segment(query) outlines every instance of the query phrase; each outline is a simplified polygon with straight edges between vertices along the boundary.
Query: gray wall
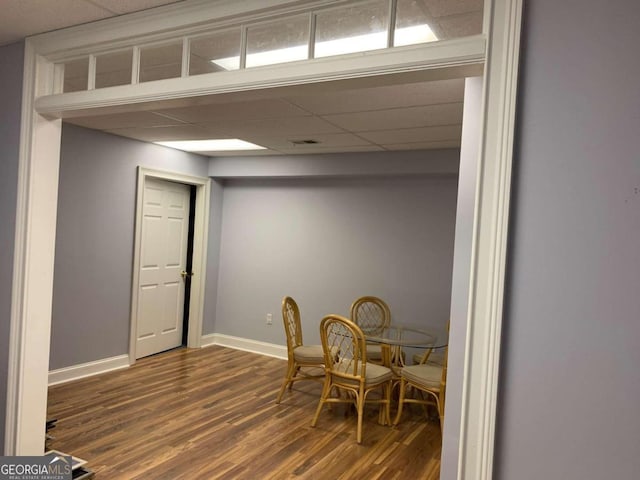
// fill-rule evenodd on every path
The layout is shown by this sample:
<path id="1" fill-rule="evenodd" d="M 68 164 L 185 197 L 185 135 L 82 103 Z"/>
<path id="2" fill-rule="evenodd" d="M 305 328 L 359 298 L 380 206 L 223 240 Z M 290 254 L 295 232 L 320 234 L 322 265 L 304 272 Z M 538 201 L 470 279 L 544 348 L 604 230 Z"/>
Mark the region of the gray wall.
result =
<path id="1" fill-rule="evenodd" d="M 298 200 L 306 202 L 304 214 L 313 226 L 311 230 L 318 238 L 328 229 L 349 222 L 351 216 L 359 215 L 364 218 L 362 227 L 381 236 L 367 252 L 380 252 L 384 262 L 373 267 L 364 263 L 366 251 L 357 242 L 357 232 L 349 235 L 351 246 L 340 254 L 348 258 L 352 250 L 359 253 L 348 263 L 335 263 L 336 268 L 360 268 L 341 281 L 364 287 L 353 292 L 339 289 L 342 296 L 329 302 L 320 300 L 310 312 L 314 317 L 312 337 L 317 337 L 316 326 L 319 316 L 328 313 L 327 307 L 335 305 L 334 311 L 346 314 L 350 302 L 358 296 L 375 292 L 389 300 L 399 317 L 418 324 L 424 317 L 440 325 L 448 319 L 455 207 L 456 176 L 447 175 L 413 178 L 346 179 L 232 180 L 213 179 L 211 194 L 207 281 L 203 333 L 223 333 L 285 345 L 279 318 L 279 301 L 284 294 L 291 294 L 290 283 L 308 282 L 309 287 L 301 292 L 301 308 L 305 309 L 305 295 L 320 284 L 304 268 L 295 278 L 282 272 L 290 267 L 276 261 L 275 276 L 269 278 L 267 289 L 248 260 L 247 252 L 237 249 L 237 239 L 249 240 L 257 261 L 264 247 L 283 243 L 277 236 L 261 244 L 243 237 L 242 228 L 261 228 L 272 223 L 285 221 Z M 64 123 L 62 140 L 50 368 L 56 369 L 128 353 L 131 275 L 135 213 L 136 166 L 140 165 L 195 175 L 207 175 L 209 159 L 70 125 Z M 254 304 L 263 331 L 255 331 L 255 314 L 236 310 L 235 301 L 246 289 L 234 290 L 238 274 L 245 274 L 256 290 L 250 293 L 266 298 L 267 304 Z M 457 172 L 457 150 L 412 154 L 426 162 L 448 165 L 447 170 Z M 320 173 L 345 174 L 343 166 L 353 156 L 339 156 L 319 159 L 334 167 Z M 300 256 L 306 252 L 309 232 L 279 232 L 288 241 L 303 247 Z M 406 253 L 399 266 L 387 259 L 389 249 L 403 249 Z M 241 159 L 235 159 L 249 177 L 270 172 L 251 168 Z M 337 238 L 327 252 L 330 262 L 345 243 Z M 280 165 L 278 159 L 261 157 L 262 167 Z M 274 314 L 274 326 L 265 329 L 264 318 L 267 311 Z M 437 247 L 418 263 L 413 259 L 423 254 L 424 245 Z M 384 278 L 394 271 L 395 278 L 372 282 L 370 277 Z M 264 267 L 270 270 L 274 260 L 269 253 Z M 386 153 L 385 162 L 392 163 L 397 158 Z M 428 278 L 438 278 L 437 285 L 430 285 Z M 326 209 L 331 204 L 338 214 Z M 402 228 L 400 234 L 389 229 Z M 361 277 L 370 283 L 359 282 Z"/>
<path id="2" fill-rule="evenodd" d="M 218 276 L 220 247 L 222 222 L 223 196 L 224 186 L 221 180 L 212 179 L 211 184 L 211 191 L 209 225 L 207 255 L 207 272 L 205 292 L 205 303 L 203 317 L 203 334 L 208 334 L 215 333 L 215 319 L 217 303 L 218 289 Z"/>
<path id="3" fill-rule="evenodd" d="M 15 224 L 19 155 L 23 60 L 24 45 L 22 42 L 0 48 L 0 226 L 0 296 L 0 452 L 4 451 L 6 396 L 10 326 Z"/>
<path id="4" fill-rule="evenodd" d="M 640 471 L 640 231 L 640 58 L 636 49 L 640 43 L 640 4 L 635 0 L 604 2 L 597 0 L 566 1 L 540 0 L 526 3 L 513 200 L 506 310 L 504 321 L 502 373 L 497 427 L 496 478 L 507 480 L 550 479 L 637 479 Z"/>
<path id="5" fill-rule="evenodd" d="M 457 177 L 419 177 L 231 180 L 226 182 L 224 191 L 218 296 L 215 331 L 224 334 L 286 345 L 280 311 L 282 296 L 292 295 L 300 303 L 305 343 L 319 343 L 318 322 L 328 312 L 348 315 L 351 302 L 361 295 L 378 295 L 389 303 L 395 319 L 406 323 L 444 326 L 449 315 L 457 181 Z M 267 326 L 264 319 L 267 313 L 273 313 L 273 326 Z"/>
<path id="6" fill-rule="evenodd" d="M 332 154 L 312 154 L 283 156 L 217 157 L 212 159 L 209 170 L 210 176 L 221 178 L 270 177 L 290 177 L 362 175 L 419 175 L 424 174 L 443 175 L 458 174 L 459 150 L 455 149 L 401 151 L 393 153 L 392 162 L 388 152 L 363 152 Z"/>
<path id="7" fill-rule="evenodd" d="M 64 123 L 62 137 L 54 284 L 50 370 L 129 353 L 130 311 L 136 192 L 136 167 L 141 166 L 200 176 L 207 176 L 208 158 L 74 126 Z"/>

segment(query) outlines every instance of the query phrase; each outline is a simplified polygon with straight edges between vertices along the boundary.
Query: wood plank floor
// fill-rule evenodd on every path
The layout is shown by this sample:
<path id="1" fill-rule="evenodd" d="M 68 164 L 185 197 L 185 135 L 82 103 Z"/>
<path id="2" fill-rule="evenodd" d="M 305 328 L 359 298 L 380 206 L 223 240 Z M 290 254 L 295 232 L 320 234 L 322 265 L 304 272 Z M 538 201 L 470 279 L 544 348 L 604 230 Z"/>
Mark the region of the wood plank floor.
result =
<path id="1" fill-rule="evenodd" d="M 316 428 L 309 427 L 322 388 L 319 382 L 296 382 L 292 392 L 287 392 L 280 406 L 274 402 L 285 371 L 286 361 L 215 346 L 197 350 L 180 349 L 142 359 L 130 368 L 51 387 L 49 393 L 48 417 L 58 419 L 49 447 L 89 460 L 87 467 L 95 471 L 97 480 L 222 479 L 421 479 L 434 480 L 439 478 L 441 438 L 438 424 L 425 418 L 420 408 L 407 408 L 398 427 L 377 425 L 377 406 L 367 407 L 363 427 L 363 444 L 356 445 L 356 415 L 341 405 L 323 410 Z"/>

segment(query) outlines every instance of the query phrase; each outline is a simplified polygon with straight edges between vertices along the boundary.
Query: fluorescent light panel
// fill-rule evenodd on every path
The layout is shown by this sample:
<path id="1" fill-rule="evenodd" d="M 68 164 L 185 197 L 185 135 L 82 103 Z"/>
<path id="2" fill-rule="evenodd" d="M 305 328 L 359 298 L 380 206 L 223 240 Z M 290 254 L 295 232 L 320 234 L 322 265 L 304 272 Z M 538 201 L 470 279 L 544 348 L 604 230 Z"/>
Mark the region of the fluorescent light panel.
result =
<path id="1" fill-rule="evenodd" d="M 427 23 L 418 25 L 396 29 L 394 35 L 394 46 L 401 46 L 438 41 L 437 37 Z"/>
<path id="2" fill-rule="evenodd" d="M 185 151 L 193 152 L 214 151 L 231 151 L 254 150 L 261 150 L 266 148 L 255 144 L 238 139 L 209 139 L 205 140 L 173 141 L 166 141 L 154 142 L 156 144 Z"/>
<path id="3" fill-rule="evenodd" d="M 315 57 L 317 58 L 383 48 L 387 47 L 387 31 L 380 32 L 315 43 Z M 248 54 L 246 60 L 247 67 L 254 67 L 287 62 L 296 60 L 307 59 L 308 46 L 304 44 L 280 49 Z M 399 46 L 438 41 L 438 39 L 427 23 L 413 26 L 396 29 L 394 36 L 394 46 Z M 239 62 L 239 56 L 209 60 L 213 63 L 227 70 L 234 70 L 238 68 Z"/>

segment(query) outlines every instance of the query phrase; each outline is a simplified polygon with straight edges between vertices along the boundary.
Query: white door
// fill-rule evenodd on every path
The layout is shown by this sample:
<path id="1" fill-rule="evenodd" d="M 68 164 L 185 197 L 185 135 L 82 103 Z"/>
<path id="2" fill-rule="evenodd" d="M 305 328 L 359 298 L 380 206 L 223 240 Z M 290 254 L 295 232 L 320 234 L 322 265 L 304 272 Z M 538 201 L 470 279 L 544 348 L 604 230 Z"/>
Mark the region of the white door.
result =
<path id="1" fill-rule="evenodd" d="M 136 337 L 136 359 L 177 347 L 182 343 L 185 283 L 181 273 L 185 270 L 187 250 L 189 216 L 190 186 L 162 180 L 147 178 L 144 186 L 142 216 L 142 228 Z"/>

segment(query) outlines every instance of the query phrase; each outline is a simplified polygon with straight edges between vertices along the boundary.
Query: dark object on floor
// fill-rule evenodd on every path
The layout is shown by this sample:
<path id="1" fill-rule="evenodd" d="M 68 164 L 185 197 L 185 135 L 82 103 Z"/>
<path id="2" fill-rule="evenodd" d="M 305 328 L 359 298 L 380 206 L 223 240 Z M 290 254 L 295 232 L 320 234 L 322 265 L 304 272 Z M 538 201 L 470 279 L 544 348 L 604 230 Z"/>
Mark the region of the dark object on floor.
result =
<path id="1" fill-rule="evenodd" d="M 49 444 L 47 443 L 51 440 L 55 440 L 55 437 L 49 434 L 49 431 L 54 428 L 55 428 L 57 421 L 56 417 L 52 419 L 50 419 L 46 420 L 46 427 L 45 442 L 45 446 L 44 450 L 47 451 L 51 449 Z"/>
<path id="2" fill-rule="evenodd" d="M 88 480 L 94 478 L 94 472 L 90 470 L 86 469 L 82 467 L 76 468 L 78 469 L 73 470 L 72 477 L 73 480 Z"/>
<path id="3" fill-rule="evenodd" d="M 50 419 L 46 420 L 46 430 L 48 431 L 53 428 L 55 428 L 56 424 L 58 420 L 54 418 L 55 419 Z"/>

